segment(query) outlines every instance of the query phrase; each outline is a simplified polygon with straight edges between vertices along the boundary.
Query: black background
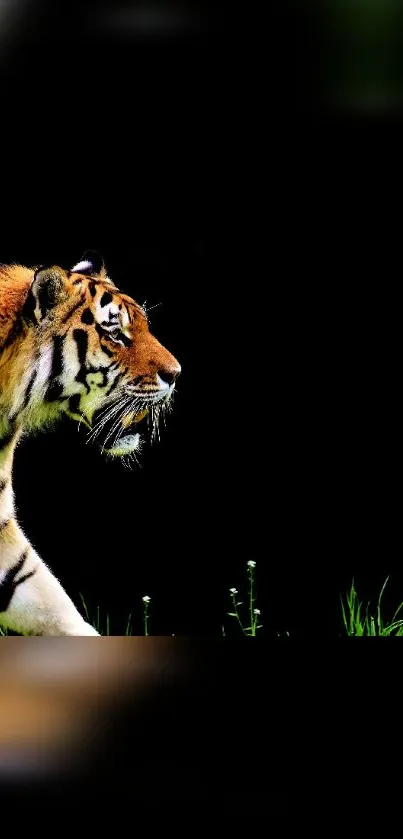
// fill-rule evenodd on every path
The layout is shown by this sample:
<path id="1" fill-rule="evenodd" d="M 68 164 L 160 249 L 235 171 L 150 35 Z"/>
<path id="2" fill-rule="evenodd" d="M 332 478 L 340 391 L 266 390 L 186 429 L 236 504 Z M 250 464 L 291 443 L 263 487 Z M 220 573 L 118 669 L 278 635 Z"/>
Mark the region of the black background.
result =
<path id="1" fill-rule="evenodd" d="M 241 7 L 183 6 L 178 30 L 155 21 L 147 31 L 127 19 L 123 29 L 98 24 L 101 11 L 113 12 L 112 4 L 31 3 L 3 39 L 1 136 L 2 148 L 1 261 L 73 265 L 87 247 L 99 249 L 116 284 L 148 306 L 160 304 L 152 313 L 152 330 L 183 364 L 175 406 L 160 445 L 142 456 L 142 468 L 129 473 L 118 464 L 106 463 L 73 424 L 19 446 L 14 479 L 20 518 L 33 543 L 76 601 L 81 590 L 91 606 L 111 615 L 111 632 L 122 633 L 131 611 L 135 632 L 141 632 L 141 595 L 151 595 L 151 632 L 161 634 L 220 635 L 222 623 L 231 633 L 231 619 L 226 619 L 229 586 L 245 586 L 247 560 L 257 562 L 258 602 L 267 634 L 341 634 L 339 595 L 355 577 L 361 597 L 374 599 L 387 575 L 392 575 L 388 608 L 397 606 L 403 596 L 399 531 L 398 360 L 401 217 L 401 122 L 399 108 L 338 107 L 330 99 L 329 56 L 336 76 L 346 55 L 342 29 L 334 39 L 310 3 L 302 13 L 289 4 L 274 8 L 263 24 Z"/>

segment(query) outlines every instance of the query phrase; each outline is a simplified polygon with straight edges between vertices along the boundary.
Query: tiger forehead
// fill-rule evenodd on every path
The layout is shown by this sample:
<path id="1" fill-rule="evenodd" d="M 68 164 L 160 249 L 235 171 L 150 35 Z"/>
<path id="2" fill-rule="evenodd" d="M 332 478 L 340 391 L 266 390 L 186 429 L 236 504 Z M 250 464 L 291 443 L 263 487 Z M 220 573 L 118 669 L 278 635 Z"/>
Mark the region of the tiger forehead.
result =
<path id="1" fill-rule="evenodd" d="M 100 279 L 77 274 L 77 279 L 72 283 L 75 285 L 86 283 L 93 299 L 93 303 L 102 304 L 102 299 L 105 298 L 105 305 L 115 305 L 119 311 L 122 311 L 123 304 L 130 323 L 139 318 L 148 323 L 147 313 L 134 299 L 120 291 L 109 278 L 100 280 Z"/>
<path id="2" fill-rule="evenodd" d="M 109 313 L 116 316 L 120 315 L 123 320 L 127 320 L 127 325 L 133 324 L 134 320 L 148 322 L 148 319 L 145 310 L 131 298 L 117 290 L 112 292 L 112 288 L 108 287 L 99 294 L 97 293 L 96 301 L 98 309 L 103 309 Z"/>

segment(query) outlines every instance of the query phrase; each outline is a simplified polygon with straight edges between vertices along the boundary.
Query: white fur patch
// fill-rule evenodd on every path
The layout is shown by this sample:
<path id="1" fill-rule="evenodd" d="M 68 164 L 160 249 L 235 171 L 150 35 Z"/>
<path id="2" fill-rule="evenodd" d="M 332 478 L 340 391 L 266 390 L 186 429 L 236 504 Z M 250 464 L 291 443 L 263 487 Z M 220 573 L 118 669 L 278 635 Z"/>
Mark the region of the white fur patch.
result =
<path id="1" fill-rule="evenodd" d="M 34 402 L 41 401 L 44 397 L 49 381 L 51 373 L 53 358 L 53 347 L 49 345 L 42 348 L 37 367 L 38 371 L 34 384 L 32 393 Z"/>
<path id="2" fill-rule="evenodd" d="M 47 345 L 42 350 L 37 365 L 37 372 L 30 397 L 30 403 L 36 403 L 42 400 L 47 385 L 51 370 L 53 355 L 53 350 L 51 345 Z M 17 414 L 21 407 L 32 376 L 33 371 L 30 366 L 26 371 L 15 391 L 12 407 L 12 412 Z"/>
<path id="3" fill-rule="evenodd" d="M 97 303 L 96 312 L 96 320 L 100 323 L 107 322 L 109 321 L 111 326 L 115 325 L 113 324 L 119 325 L 119 309 L 117 305 L 112 302 L 106 305 L 101 306 L 100 299 Z"/>
<path id="4" fill-rule="evenodd" d="M 132 435 L 127 435 L 119 440 L 117 445 L 114 447 L 109 449 L 105 449 L 107 454 L 113 457 L 121 457 L 129 454 L 135 451 L 139 448 L 140 440 L 140 435 L 137 433 Z"/>
<path id="5" fill-rule="evenodd" d="M 78 263 L 71 269 L 72 272 L 76 272 L 78 273 L 83 272 L 90 269 L 94 270 L 92 263 L 88 261 L 82 261 Z"/>

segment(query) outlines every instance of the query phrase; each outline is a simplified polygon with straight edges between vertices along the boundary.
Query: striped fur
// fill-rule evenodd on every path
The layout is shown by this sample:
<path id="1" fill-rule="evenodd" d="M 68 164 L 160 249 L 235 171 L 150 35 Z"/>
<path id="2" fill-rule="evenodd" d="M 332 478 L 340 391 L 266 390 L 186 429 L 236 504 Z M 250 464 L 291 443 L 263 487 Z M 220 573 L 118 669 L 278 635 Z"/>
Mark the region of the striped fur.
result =
<path id="1" fill-rule="evenodd" d="M 32 547 L 15 519 L 12 479 L 12 467 L 15 448 L 22 436 L 30 431 L 49 428 L 63 414 L 83 423 L 89 429 L 89 438 L 110 456 L 130 460 L 140 449 L 145 425 L 147 438 L 157 434 L 159 418 L 169 405 L 180 368 L 178 361 L 150 334 L 146 311 L 131 298 L 120 292 L 107 275 L 102 259 L 89 251 L 72 270 L 65 270 L 57 266 L 29 269 L 18 265 L 0 266 L 0 623 L 24 634 L 47 635 L 96 635 L 96 631 L 85 622 L 60 584 Z"/>

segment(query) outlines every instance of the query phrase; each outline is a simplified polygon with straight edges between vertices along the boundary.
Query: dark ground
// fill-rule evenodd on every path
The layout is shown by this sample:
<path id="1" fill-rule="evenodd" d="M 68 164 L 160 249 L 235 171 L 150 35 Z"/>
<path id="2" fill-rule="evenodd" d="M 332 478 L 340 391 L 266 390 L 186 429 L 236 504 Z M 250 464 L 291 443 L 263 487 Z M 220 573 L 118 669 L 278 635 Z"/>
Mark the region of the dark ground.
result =
<path id="1" fill-rule="evenodd" d="M 183 364 L 176 405 L 160 446 L 145 455 L 142 469 L 131 472 L 104 462 L 72 425 L 22 445 L 17 453 L 15 482 L 20 516 L 29 537 L 75 598 L 82 590 L 90 604 L 110 613 L 113 633 L 123 633 L 128 613 L 133 612 L 134 630 L 141 633 L 141 595 L 152 596 L 152 633 L 220 636 L 230 586 L 242 587 L 248 558 L 257 561 L 258 601 L 267 633 L 287 630 L 300 637 L 342 632 L 338 598 L 355 576 L 360 596 L 374 599 L 388 573 L 392 575 L 385 601 L 387 610 L 403 599 L 400 538 L 400 474 L 397 443 L 399 315 L 401 216 L 401 123 L 398 111 L 344 110 L 328 106 L 326 56 L 333 57 L 333 69 L 344 52 L 333 54 L 318 20 L 297 17 L 289 4 L 277 10 L 263 29 L 240 9 L 188 11 L 177 31 L 151 21 L 147 35 L 134 18 L 121 28 L 99 23 L 99 14 L 112 4 L 32 3 L 3 43 L 2 144 L 1 261 L 73 264 L 87 247 L 100 249 L 115 282 L 138 299 L 154 306 L 153 329 Z"/>

